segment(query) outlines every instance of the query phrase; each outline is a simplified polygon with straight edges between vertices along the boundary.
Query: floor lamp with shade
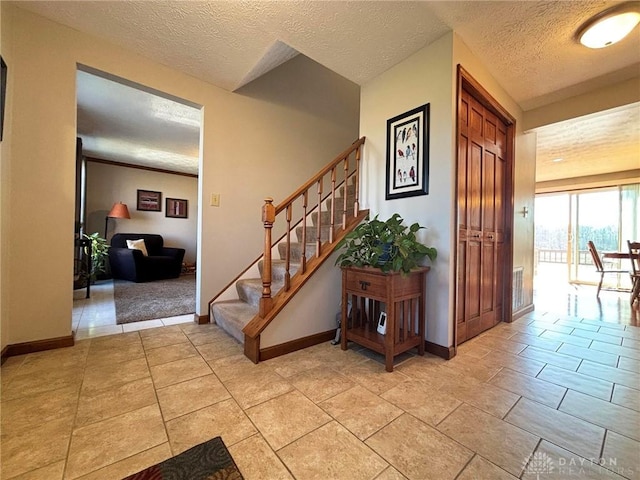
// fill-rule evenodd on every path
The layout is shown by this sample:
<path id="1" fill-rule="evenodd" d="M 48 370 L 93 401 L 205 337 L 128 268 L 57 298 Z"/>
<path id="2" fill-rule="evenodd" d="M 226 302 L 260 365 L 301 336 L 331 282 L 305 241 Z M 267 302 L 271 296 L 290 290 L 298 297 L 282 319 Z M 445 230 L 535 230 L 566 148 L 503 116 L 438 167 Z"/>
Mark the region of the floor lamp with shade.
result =
<path id="1" fill-rule="evenodd" d="M 120 202 L 114 204 L 105 219 L 105 240 L 107 236 L 108 222 L 109 218 L 122 218 L 129 219 L 131 218 L 129 212 L 127 205 Z"/>

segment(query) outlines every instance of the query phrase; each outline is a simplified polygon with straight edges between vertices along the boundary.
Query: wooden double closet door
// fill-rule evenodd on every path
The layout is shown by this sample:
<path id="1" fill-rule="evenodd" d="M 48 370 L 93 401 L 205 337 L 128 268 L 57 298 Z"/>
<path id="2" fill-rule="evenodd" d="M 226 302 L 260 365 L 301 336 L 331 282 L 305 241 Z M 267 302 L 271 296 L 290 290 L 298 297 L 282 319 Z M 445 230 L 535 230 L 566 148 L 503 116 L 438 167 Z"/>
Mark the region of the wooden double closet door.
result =
<path id="1" fill-rule="evenodd" d="M 508 143 L 512 134 L 506 122 L 488 108 L 477 98 L 479 94 L 468 88 L 463 81 L 459 91 L 457 180 L 458 228 L 456 330 L 456 345 L 463 342 L 494 326 L 511 314 L 510 296 L 511 278 L 508 274 L 512 267 L 510 244 L 506 243 L 511 236 L 507 213 L 513 209 L 507 207 L 507 197 L 512 190 L 511 185 L 512 179 L 510 161 L 511 152 Z"/>

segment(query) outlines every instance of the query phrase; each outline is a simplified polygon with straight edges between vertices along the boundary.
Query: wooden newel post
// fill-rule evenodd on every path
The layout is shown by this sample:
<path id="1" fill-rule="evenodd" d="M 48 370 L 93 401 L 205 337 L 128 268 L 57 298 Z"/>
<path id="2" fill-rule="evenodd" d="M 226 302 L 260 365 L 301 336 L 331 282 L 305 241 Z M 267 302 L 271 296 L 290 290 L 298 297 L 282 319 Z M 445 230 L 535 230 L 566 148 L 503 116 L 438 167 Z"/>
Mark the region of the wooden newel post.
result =
<path id="1" fill-rule="evenodd" d="M 262 219 L 265 231 L 264 244 L 264 255 L 263 262 L 262 283 L 263 287 L 262 292 L 262 296 L 260 300 L 259 314 L 263 319 L 272 308 L 271 285 L 271 267 L 272 263 L 271 258 L 271 233 L 273 225 L 275 221 L 275 209 L 272 198 L 266 198 L 262 211 Z"/>

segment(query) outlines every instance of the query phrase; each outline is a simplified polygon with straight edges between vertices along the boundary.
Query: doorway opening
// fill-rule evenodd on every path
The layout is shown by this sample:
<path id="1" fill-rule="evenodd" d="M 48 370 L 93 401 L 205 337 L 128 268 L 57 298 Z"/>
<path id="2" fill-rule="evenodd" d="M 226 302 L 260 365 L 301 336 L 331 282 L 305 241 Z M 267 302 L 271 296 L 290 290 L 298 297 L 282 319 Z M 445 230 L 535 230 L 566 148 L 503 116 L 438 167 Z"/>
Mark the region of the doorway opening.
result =
<path id="1" fill-rule="evenodd" d="M 81 149 L 77 155 L 76 214 L 76 238 L 83 238 L 87 235 L 97 235 L 109 244 L 116 233 L 124 233 L 161 235 L 165 246 L 185 249 L 183 264 L 178 261 L 178 271 L 196 273 L 190 293 L 194 298 L 189 313 L 192 322 L 200 276 L 195 265 L 199 240 L 200 190 L 202 107 L 186 100 L 89 67 L 78 65 L 76 77 L 77 93 L 77 135 Z M 124 280 L 113 279 L 109 267 L 109 259 L 105 259 L 105 272 L 96 279 L 95 297 L 77 302 L 85 293 L 74 290 L 74 319 L 72 327 L 79 339 L 95 333 L 115 333 L 142 328 L 142 322 L 129 319 L 127 324 L 116 319 L 116 306 L 113 299 L 114 283 Z M 113 215 L 114 206 L 127 205 L 127 215 Z M 112 288 L 100 288 L 99 282 L 109 282 Z"/>

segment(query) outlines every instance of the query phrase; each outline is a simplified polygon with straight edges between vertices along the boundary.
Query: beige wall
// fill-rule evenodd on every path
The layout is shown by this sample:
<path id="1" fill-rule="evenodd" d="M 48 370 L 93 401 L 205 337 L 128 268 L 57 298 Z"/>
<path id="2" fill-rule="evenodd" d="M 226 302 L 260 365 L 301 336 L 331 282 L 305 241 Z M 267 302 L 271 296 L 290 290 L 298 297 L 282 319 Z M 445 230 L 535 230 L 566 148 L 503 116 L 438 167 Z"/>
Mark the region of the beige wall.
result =
<path id="1" fill-rule="evenodd" d="M 10 115 L 12 138 L 7 148 L 3 142 L 3 186 L 10 185 L 6 204 L 3 194 L 2 221 L 12 205 L 9 227 L 2 232 L 2 266 L 2 305 L 3 345 L 63 336 L 71 334 L 74 191 L 74 166 L 76 126 L 75 77 L 78 62 L 203 106 L 204 116 L 201 141 L 199 238 L 198 313 L 205 314 L 207 301 L 259 253 L 262 240 L 260 212 L 263 197 L 268 195 L 280 200 L 358 137 L 359 87 L 300 55 L 237 93 L 228 92 L 90 36 L 55 23 L 2 2 L 2 53 L 10 52 Z M 221 207 L 211 207 L 201 200 L 214 192 L 221 194 Z"/>
<path id="2" fill-rule="evenodd" d="M 423 242 L 438 249 L 438 256 L 427 276 L 426 311 L 428 340 L 441 345 L 450 345 L 449 315 L 452 309 L 452 257 L 451 253 L 453 205 L 454 141 L 454 100 L 455 96 L 452 59 L 453 34 L 449 33 L 363 86 L 361 93 L 361 134 L 367 137 L 364 159 L 366 171 L 363 188 L 372 214 L 379 214 L 381 219 L 386 219 L 396 212 L 400 213 L 407 225 L 417 222 L 426 227 L 420 234 Z M 430 103 L 429 195 L 385 201 L 386 137 L 386 120 L 426 103 Z"/>
<path id="3" fill-rule="evenodd" d="M 456 34 L 451 32 L 362 87 L 361 98 L 361 135 L 367 136 L 365 155 L 366 175 L 364 186 L 373 213 L 385 218 L 398 211 L 409 224 L 416 221 L 428 228 L 423 234 L 423 242 L 438 248 L 438 256 L 427 277 L 427 340 L 445 346 L 453 345 L 453 305 L 455 277 L 453 252 L 455 248 L 455 134 L 456 70 L 459 63 L 472 75 L 521 123 L 522 113 L 519 107 L 495 81 Z M 429 195 L 384 201 L 385 169 L 386 120 L 425 103 L 430 103 L 430 167 Z M 524 136 L 518 127 L 516 142 L 516 175 L 515 194 L 516 210 L 525 203 L 532 207 L 535 160 L 535 136 Z M 514 266 L 524 265 L 527 278 L 527 299 L 531 303 L 532 291 L 533 217 L 523 218 L 515 215 Z"/>
<path id="4" fill-rule="evenodd" d="M 87 233 L 99 232 L 103 237 L 105 225 L 105 217 L 114 203 L 121 202 L 127 204 L 132 219 L 109 219 L 108 240 L 116 233 L 154 233 L 162 235 L 166 246 L 185 248 L 185 262 L 195 262 L 196 257 L 198 204 L 198 179 L 196 178 L 98 163 L 89 161 L 87 171 Z M 157 191 L 162 192 L 162 212 L 136 211 L 138 189 Z M 188 200 L 188 219 L 170 218 L 165 217 L 165 198 L 176 198 Z"/>
<path id="5" fill-rule="evenodd" d="M 8 271 L 9 246 L 6 240 L 9 226 L 10 196 L 9 184 L 10 172 L 10 164 L 11 112 L 9 108 L 5 108 L 3 139 L 0 143 L 0 321 L 0 351 L 2 351 L 8 343 L 9 333 L 9 323 L 5 321 L 5 312 L 8 306 L 8 288 L 5 278 L 5 272 Z M 6 28 L 2 13 L 2 8 L 0 8 L 0 41 L 1 53 L 5 62 L 12 63 L 12 54 L 7 40 L 10 36 L 10 29 Z M 12 104 L 12 82 L 8 81 L 6 96 L 7 105 Z M 8 71 L 9 78 L 11 78 L 11 71 Z"/>

